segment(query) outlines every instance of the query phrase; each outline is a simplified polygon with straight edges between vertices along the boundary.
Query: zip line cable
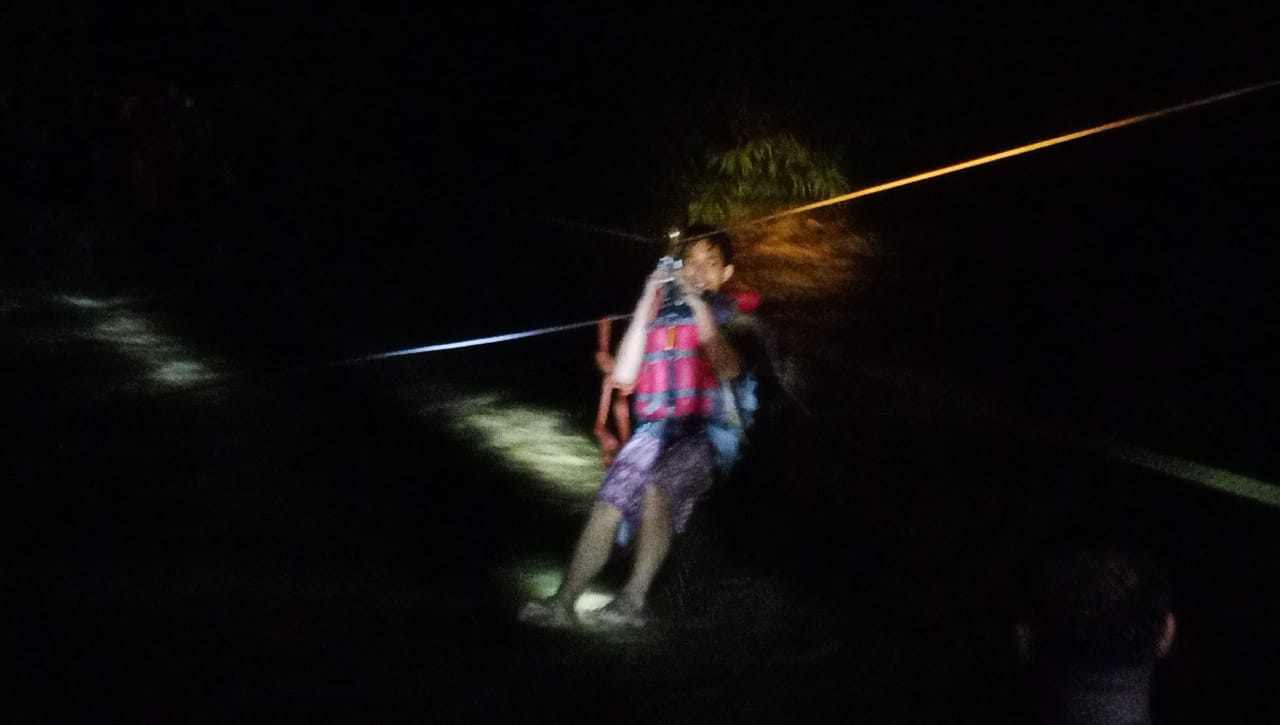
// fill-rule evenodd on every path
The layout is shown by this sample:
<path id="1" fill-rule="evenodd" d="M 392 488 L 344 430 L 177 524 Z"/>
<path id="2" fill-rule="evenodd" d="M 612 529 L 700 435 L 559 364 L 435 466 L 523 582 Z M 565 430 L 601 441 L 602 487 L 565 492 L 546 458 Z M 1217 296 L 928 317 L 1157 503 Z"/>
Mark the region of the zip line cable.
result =
<path id="1" fill-rule="evenodd" d="M 737 229 L 843 203 L 882 192 L 1074 141 L 1091 136 L 1236 98 L 1272 88 L 1280 84 L 1278 79 L 1241 88 L 1053 137 L 857 190 L 852 192 L 796 207 L 734 225 L 729 229 Z M 362 178 L 357 181 L 364 185 L 398 189 L 452 203 L 486 209 L 515 217 L 546 224 L 589 231 L 632 241 L 665 244 L 670 240 L 588 223 L 525 211 L 419 188 Z M 711 235 L 705 234 L 685 240 L 695 240 Z"/>
<path id="2" fill-rule="evenodd" d="M 853 200 L 1126 127 L 1248 95 L 1280 85 L 1278 79 L 1137 115 L 1016 147 L 883 183 L 762 217 L 730 227 L 736 229 L 848 202 Z M 1280 509 L 1280 485 L 1168 455 L 1157 453 L 1138 446 L 1110 441 L 1098 443 L 1059 434 L 1041 436 L 1161 474 L 1195 483 Z M 487 345 L 556 333 L 598 325 L 597 319 L 512 333 L 409 348 L 333 361 L 306 368 L 282 371 L 279 375 L 344 366 L 405 356 Z M 413 190 L 420 194 L 452 202 L 475 206 L 539 222 L 586 230 L 635 241 L 666 243 L 670 241 L 579 222 L 526 212 L 424 190 Z M 1020 421 L 1025 430 L 1035 433 L 1041 426 L 1030 421 Z M 632 315 L 610 315 L 611 320 L 629 319 Z M 707 234 L 688 238 L 694 240 L 711 236 Z"/>
<path id="3" fill-rule="evenodd" d="M 856 199 L 1069 142 L 1162 117 L 1232 99 L 1280 85 L 1278 79 L 1107 123 L 1087 129 L 1069 133 L 869 187 L 821 201 L 797 207 L 733 226 L 735 229 L 850 201 Z M 338 361 L 321 366 L 343 365 L 408 355 L 489 344 L 587 327 L 596 321 L 585 321 L 523 332 L 399 350 Z M 635 240 L 668 242 L 667 238 L 659 240 L 641 235 L 595 227 L 588 224 L 552 218 L 494 206 L 495 210 L 540 221 L 596 231 Z M 423 194 L 465 203 L 485 206 L 480 202 L 474 202 L 423 190 Z M 705 238 L 708 234 L 688 238 L 692 240 Z M 612 319 L 628 317 L 614 315 Z"/>
<path id="4" fill-rule="evenodd" d="M 1049 435 L 1043 433 L 1044 425 L 1020 419 L 1014 429 L 1135 466 L 1148 471 L 1193 483 L 1274 508 L 1280 508 L 1280 487 L 1274 483 L 1129 444 L 1115 441 L 1092 442 L 1078 436 L 1056 433 Z M 1118 120 L 1016 147 L 869 187 L 821 201 L 796 207 L 734 226 L 740 228 L 847 202 L 897 188 L 943 176 L 1167 116 L 1229 100 L 1272 88 L 1280 84 L 1280 80 L 1274 80 Z M 501 336 L 397 351 L 346 361 L 342 364 L 491 343 L 589 326 L 593 321 Z M 970 410 L 965 410 L 981 417 L 989 417 Z M 688 238 L 695 240 L 709 235 Z"/>
<path id="5" fill-rule="evenodd" d="M 1275 87 L 1280 84 L 1278 79 L 1114 121 L 1078 131 L 1068 133 L 894 180 L 733 225 L 730 229 L 737 229 L 843 203 L 882 192 L 1040 150 L 1136 124 L 1236 98 Z M 708 237 L 711 233 L 689 238 L 698 239 Z"/>
<path id="6" fill-rule="evenodd" d="M 479 346 L 561 332 L 599 325 L 599 320 L 592 320 L 565 324 L 518 332 L 404 349 L 352 358 L 321 364 L 316 368 L 334 367 L 369 362 L 396 357 Z M 607 319 L 616 320 L 630 319 L 631 313 L 621 315 L 610 315 Z"/>

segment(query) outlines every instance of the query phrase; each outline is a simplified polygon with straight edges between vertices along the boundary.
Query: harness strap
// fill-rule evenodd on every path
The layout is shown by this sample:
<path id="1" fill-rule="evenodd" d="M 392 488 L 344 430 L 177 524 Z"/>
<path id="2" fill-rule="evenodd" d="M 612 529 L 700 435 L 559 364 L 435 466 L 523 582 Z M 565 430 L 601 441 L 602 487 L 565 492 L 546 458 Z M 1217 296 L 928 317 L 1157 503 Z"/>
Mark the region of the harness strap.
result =
<path id="1" fill-rule="evenodd" d="M 631 437 L 630 407 L 629 397 L 635 385 L 621 386 L 616 383 L 612 374 L 616 363 L 615 359 L 609 352 L 609 345 L 611 341 L 612 321 L 608 316 L 598 322 L 598 338 L 599 348 L 596 354 L 596 362 L 603 375 L 601 393 L 593 432 L 598 441 L 604 466 L 610 466 L 621 448 Z M 609 416 L 611 409 L 617 429 L 616 435 L 608 426 Z"/>

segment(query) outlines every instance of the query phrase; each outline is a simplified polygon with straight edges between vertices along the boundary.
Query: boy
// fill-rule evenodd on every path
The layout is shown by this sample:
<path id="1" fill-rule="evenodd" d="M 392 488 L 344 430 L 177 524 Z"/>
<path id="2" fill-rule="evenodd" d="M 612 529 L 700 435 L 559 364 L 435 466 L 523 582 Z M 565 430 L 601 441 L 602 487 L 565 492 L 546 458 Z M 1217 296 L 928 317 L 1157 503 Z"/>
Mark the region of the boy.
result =
<path id="1" fill-rule="evenodd" d="M 733 299 L 718 293 L 734 273 L 732 239 L 708 225 L 696 225 L 686 230 L 681 252 L 682 264 L 672 281 L 661 268 L 650 276 L 635 307 L 635 314 L 619 346 L 613 377 L 619 386 L 635 386 L 636 431 L 608 469 L 559 591 L 548 599 L 527 603 L 520 613 L 521 622 L 564 628 L 575 625 L 574 603 L 607 562 L 614 542 L 638 532 L 633 570 L 621 592 L 596 615 L 605 622 L 643 626 L 647 593 L 669 550 L 673 535 L 685 529 L 696 501 L 713 483 L 718 458 L 708 427 L 722 427 L 726 407 L 721 385 L 740 376 L 741 358 L 721 330 L 736 312 Z"/>

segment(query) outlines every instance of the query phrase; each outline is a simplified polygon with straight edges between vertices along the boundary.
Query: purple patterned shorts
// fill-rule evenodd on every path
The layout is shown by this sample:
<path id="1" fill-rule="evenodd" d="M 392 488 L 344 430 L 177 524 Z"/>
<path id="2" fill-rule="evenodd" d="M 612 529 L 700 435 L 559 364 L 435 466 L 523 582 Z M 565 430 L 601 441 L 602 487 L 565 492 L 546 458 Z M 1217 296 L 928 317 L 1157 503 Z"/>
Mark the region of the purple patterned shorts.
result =
<path id="1" fill-rule="evenodd" d="M 639 431 L 624 446 L 607 472 L 596 499 L 616 507 L 623 515 L 618 541 L 625 544 L 632 532 L 638 531 L 642 515 L 642 504 L 645 487 L 651 484 L 657 486 L 669 508 L 675 532 L 684 531 L 697 501 L 710 487 L 714 479 L 715 452 L 705 431 L 699 431 L 665 442 L 651 433 Z"/>

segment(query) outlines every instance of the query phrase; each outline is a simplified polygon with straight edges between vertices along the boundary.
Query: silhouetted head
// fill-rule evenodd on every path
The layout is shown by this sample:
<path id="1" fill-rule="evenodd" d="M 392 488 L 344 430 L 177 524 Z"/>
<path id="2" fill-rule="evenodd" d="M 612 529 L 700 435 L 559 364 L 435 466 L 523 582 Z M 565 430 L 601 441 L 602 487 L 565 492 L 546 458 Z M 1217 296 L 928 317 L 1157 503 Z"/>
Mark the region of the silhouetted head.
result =
<path id="1" fill-rule="evenodd" d="M 1148 666 L 1169 651 L 1175 635 L 1175 622 L 1171 609 L 1170 581 L 1166 569 L 1152 556 L 1108 543 L 1077 543 L 1054 547 L 1026 570 L 1024 602 L 1018 628 L 1019 649 L 1026 661 L 1057 667 L 1084 670 L 1104 670 L 1121 667 Z"/>

